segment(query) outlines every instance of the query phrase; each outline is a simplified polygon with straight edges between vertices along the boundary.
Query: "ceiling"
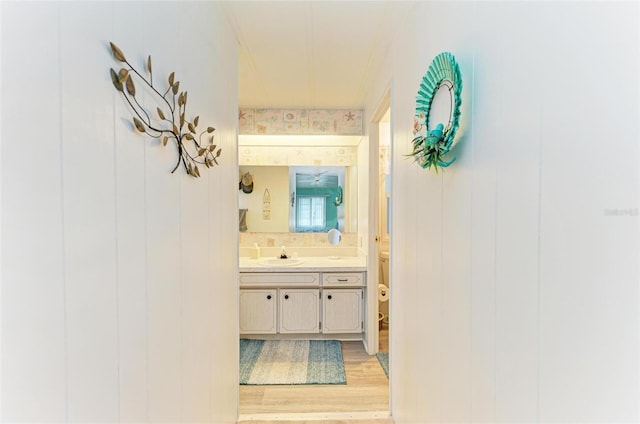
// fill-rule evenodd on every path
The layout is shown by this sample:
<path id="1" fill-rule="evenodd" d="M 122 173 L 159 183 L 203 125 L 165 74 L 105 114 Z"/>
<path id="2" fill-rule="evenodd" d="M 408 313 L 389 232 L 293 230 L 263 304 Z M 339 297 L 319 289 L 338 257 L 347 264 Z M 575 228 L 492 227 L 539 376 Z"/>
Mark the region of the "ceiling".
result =
<path id="1" fill-rule="evenodd" d="M 388 1 L 231 1 L 222 3 L 224 10 L 237 38 L 239 49 L 239 106 L 247 108 L 302 108 L 333 109 L 348 108 L 363 109 L 366 98 L 366 89 L 381 63 L 391 42 L 395 32 L 414 4 L 410 2 Z"/>

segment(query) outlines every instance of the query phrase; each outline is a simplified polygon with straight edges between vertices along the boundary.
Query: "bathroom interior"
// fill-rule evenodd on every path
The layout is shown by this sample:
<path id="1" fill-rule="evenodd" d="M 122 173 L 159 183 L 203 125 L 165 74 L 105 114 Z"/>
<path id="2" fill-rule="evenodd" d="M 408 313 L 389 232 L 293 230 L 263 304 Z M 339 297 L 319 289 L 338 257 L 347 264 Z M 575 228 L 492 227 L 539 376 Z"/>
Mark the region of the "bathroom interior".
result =
<path id="1" fill-rule="evenodd" d="M 390 214 L 390 107 L 386 105 L 371 136 L 363 135 L 362 111 L 253 110 L 240 108 L 239 184 L 240 339 L 335 339 L 341 341 L 347 381 L 345 385 L 273 385 L 249 384 L 240 386 L 240 415 L 244 418 L 276 413 L 313 413 L 378 412 L 383 415 L 389 412 L 388 363 L 390 327 L 392 322 L 389 304 L 392 288 L 389 278 Z M 349 314 L 358 309 L 356 324 L 334 322 L 323 307 L 320 315 L 320 328 L 288 330 L 280 310 L 285 308 L 284 300 L 266 312 L 256 312 L 278 295 L 291 294 L 291 285 L 279 286 L 273 282 L 278 279 L 312 275 L 319 271 L 323 284 L 319 291 L 320 303 L 327 303 L 326 292 L 337 298 L 338 292 L 359 293 L 356 303 L 345 303 Z M 326 121 L 334 114 L 336 120 L 354 115 L 355 125 L 343 126 L 335 125 L 323 134 L 317 134 L 317 127 L 309 123 L 309 134 L 286 134 L 295 119 L 314 121 L 313 113 L 323 113 Z M 347 288 L 330 288 L 325 283 L 331 275 L 338 279 L 357 278 L 361 282 Z M 325 197 L 318 216 L 304 214 L 313 209 L 310 198 Z M 369 390 L 368 401 L 362 402 L 362 390 Z M 375 208 L 368 207 L 371 201 L 378 204 Z M 306 401 L 293 401 L 302 395 Z"/>

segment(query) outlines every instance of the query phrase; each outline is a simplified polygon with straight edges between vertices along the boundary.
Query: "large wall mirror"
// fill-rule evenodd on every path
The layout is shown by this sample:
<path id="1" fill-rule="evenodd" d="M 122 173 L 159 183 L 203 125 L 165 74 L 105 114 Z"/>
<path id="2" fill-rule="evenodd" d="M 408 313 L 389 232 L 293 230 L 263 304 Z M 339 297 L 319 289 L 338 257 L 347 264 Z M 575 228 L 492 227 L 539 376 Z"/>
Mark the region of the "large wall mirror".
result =
<path id="1" fill-rule="evenodd" d="M 264 233 L 301 233 L 326 232 L 334 228 L 344 233 L 356 233 L 358 212 L 358 174 L 357 159 L 358 145 L 363 136 L 304 137 L 284 136 L 240 136 L 239 147 L 240 181 L 239 185 L 240 231 Z"/>
<path id="2" fill-rule="evenodd" d="M 351 166 L 240 166 L 240 176 L 251 176 L 244 179 L 252 181 L 251 191 L 241 188 L 239 195 L 239 208 L 244 211 L 244 227 L 240 231 L 253 232 L 326 232 L 334 228 L 344 232 L 357 232 L 357 167 Z"/>

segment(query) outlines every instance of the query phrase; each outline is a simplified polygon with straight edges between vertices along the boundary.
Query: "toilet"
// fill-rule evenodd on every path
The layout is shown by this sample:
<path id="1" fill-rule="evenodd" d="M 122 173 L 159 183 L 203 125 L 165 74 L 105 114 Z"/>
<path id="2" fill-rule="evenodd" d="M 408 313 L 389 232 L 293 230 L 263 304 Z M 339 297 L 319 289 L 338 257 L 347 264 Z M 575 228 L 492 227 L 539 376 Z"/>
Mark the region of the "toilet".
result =
<path id="1" fill-rule="evenodd" d="M 380 251 L 379 258 L 379 315 L 380 328 L 385 327 L 389 321 L 389 292 L 390 294 L 389 285 L 389 251 Z M 386 294 L 384 296 L 380 296 L 381 292 Z"/>

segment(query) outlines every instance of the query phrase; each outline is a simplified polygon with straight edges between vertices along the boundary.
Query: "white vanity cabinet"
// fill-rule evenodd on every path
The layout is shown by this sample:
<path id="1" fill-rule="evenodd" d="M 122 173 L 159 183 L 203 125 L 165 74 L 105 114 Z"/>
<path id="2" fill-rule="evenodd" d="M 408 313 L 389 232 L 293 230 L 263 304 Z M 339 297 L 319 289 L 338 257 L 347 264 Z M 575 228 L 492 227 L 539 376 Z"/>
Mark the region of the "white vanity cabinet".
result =
<path id="1" fill-rule="evenodd" d="M 335 272 L 328 273 L 322 273 L 322 283 L 323 287 L 359 287 L 364 286 L 364 273 L 359 272 L 355 273 Z"/>
<path id="2" fill-rule="evenodd" d="M 259 334 L 275 334 L 277 331 L 277 303 L 278 301 L 276 289 L 242 289 L 240 292 L 240 334 L 248 333 Z"/>
<path id="3" fill-rule="evenodd" d="M 322 309 L 324 318 L 322 332 L 326 334 L 343 333 L 361 333 L 363 330 L 363 320 L 362 313 L 363 293 L 362 289 L 352 289 L 339 288 L 335 289 L 323 289 Z"/>
<path id="4" fill-rule="evenodd" d="M 320 324 L 320 289 L 279 289 L 279 315 L 280 319 L 279 324 L 279 332 L 284 334 L 299 333 L 318 333 Z"/>
<path id="5" fill-rule="evenodd" d="M 326 334 L 349 333 L 360 333 L 364 331 L 363 314 L 363 299 L 364 273 L 331 272 L 322 274 L 322 285 L 323 289 L 322 310 L 323 323 L 322 332 Z"/>
<path id="6" fill-rule="evenodd" d="M 240 272 L 240 335 L 274 335 L 271 337 L 295 337 L 299 334 L 309 338 L 338 337 L 345 339 L 360 339 L 364 330 L 363 315 L 363 298 L 366 274 L 362 272 L 321 272 Z"/>
<path id="7" fill-rule="evenodd" d="M 290 273 L 240 273 L 240 334 L 308 334 L 319 333 L 320 319 L 320 273 Z"/>

